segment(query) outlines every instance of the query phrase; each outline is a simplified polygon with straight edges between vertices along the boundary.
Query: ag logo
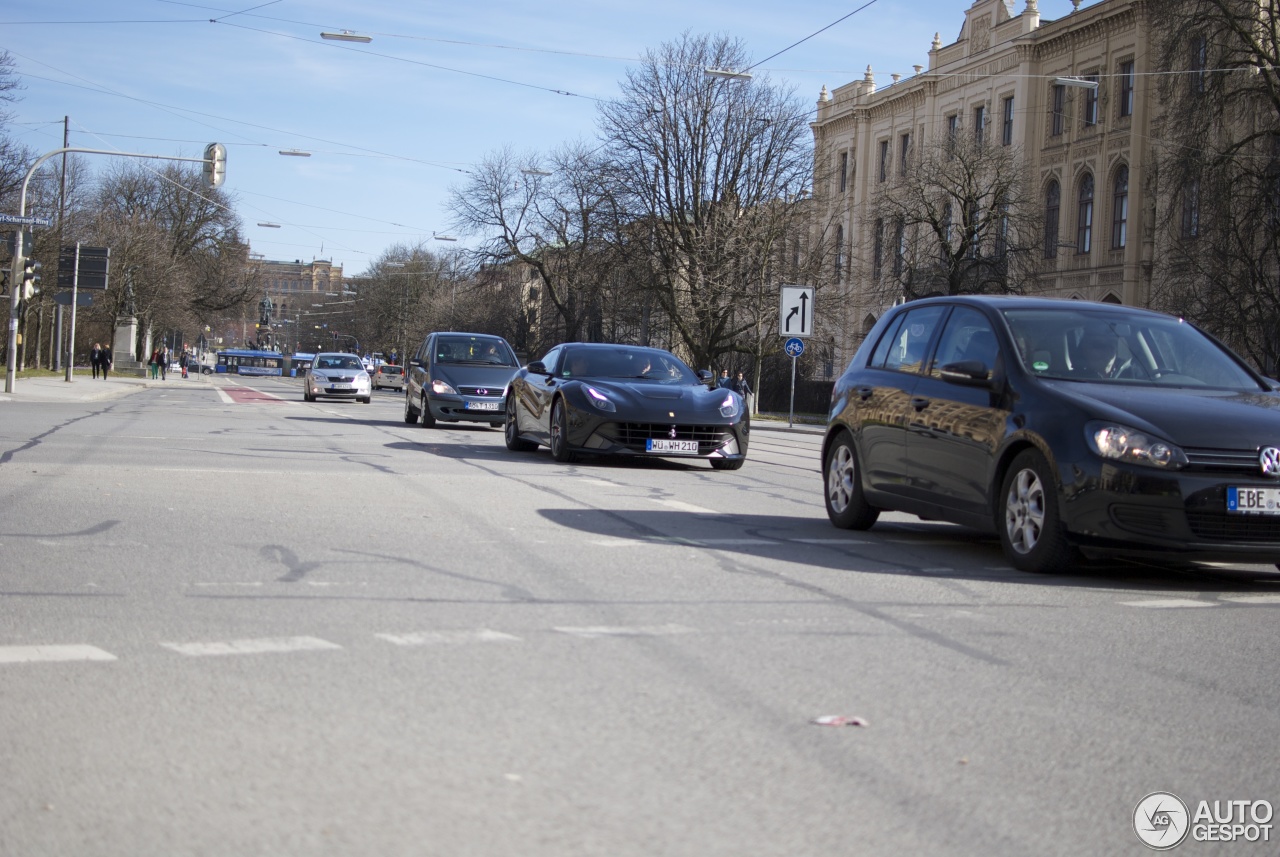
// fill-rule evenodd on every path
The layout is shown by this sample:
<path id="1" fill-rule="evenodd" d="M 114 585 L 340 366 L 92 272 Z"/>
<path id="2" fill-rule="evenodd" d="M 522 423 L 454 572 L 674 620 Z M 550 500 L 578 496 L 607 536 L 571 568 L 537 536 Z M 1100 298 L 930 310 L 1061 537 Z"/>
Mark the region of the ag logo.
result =
<path id="1" fill-rule="evenodd" d="M 1163 792 L 1155 792 L 1144 797 L 1135 808 L 1133 818 L 1135 832 L 1143 843 L 1154 850 L 1169 850 L 1180 844 L 1186 837 L 1190 827 L 1190 817 L 1185 803 L 1174 794 Z"/>

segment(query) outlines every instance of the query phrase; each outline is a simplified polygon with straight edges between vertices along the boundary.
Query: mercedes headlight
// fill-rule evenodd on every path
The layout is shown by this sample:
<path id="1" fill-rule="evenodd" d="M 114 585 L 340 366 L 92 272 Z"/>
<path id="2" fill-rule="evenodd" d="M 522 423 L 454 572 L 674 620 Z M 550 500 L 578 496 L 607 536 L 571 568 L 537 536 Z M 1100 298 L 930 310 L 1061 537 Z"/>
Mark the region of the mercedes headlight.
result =
<path id="1" fill-rule="evenodd" d="M 439 379 L 433 379 L 431 383 L 431 389 L 434 394 L 439 395 L 457 395 L 457 391 L 451 386 L 445 382 Z"/>
<path id="2" fill-rule="evenodd" d="M 1117 424 L 1092 422 L 1086 426 L 1086 439 L 1091 449 L 1103 459 L 1112 460 L 1170 470 L 1180 469 L 1188 463 L 1185 453 L 1177 446 L 1133 428 Z"/>

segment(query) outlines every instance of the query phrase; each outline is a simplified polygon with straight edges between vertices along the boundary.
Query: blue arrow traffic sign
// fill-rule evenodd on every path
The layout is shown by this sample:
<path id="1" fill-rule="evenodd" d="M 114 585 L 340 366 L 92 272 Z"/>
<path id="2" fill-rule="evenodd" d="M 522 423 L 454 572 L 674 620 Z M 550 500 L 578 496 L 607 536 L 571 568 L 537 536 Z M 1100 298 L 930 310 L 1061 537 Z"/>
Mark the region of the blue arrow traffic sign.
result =
<path id="1" fill-rule="evenodd" d="M 783 347 L 787 354 L 794 358 L 799 356 L 804 352 L 805 348 L 803 340 L 796 338 L 789 338 Z"/>

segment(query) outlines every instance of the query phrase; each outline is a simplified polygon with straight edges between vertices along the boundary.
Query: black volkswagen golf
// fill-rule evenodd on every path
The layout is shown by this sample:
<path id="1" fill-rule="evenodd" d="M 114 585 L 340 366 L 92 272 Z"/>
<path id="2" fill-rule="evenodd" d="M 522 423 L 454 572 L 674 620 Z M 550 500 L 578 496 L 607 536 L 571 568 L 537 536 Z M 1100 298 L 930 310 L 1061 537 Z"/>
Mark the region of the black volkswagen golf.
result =
<path id="1" fill-rule="evenodd" d="M 1185 559 L 1276 563 L 1280 561 L 1280 386 L 1261 376 L 1221 343 L 1184 320 L 1150 311 L 1110 304 L 1015 297 L 974 296 L 926 299 L 895 307 L 878 322 L 835 385 L 823 451 L 825 500 L 830 519 L 839 528 L 867 529 L 885 509 L 997 532 L 1009 563 L 1021 570 L 1050 573 L 1068 568 L 1078 552 L 1176 555 Z"/>

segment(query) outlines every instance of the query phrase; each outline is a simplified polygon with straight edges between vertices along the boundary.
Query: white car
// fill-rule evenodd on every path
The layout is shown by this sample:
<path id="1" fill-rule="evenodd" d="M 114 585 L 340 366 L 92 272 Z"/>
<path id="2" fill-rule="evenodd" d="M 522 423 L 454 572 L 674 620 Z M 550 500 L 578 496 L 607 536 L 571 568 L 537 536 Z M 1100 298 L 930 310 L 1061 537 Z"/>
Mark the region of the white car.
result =
<path id="1" fill-rule="evenodd" d="M 362 403 L 370 403 L 372 394 L 370 378 L 361 361 L 356 355 L 344 353 L 317 353 L 304 377 L 304 401 L 311 402 L 321 397 L 352 398 Z"/>
<path id="2" fill-rule="evenodd" d="M 373 389 L 377 390 L 387 387 L 396 390 L 404 390 L 404 367 L 394 365 L 384 364 L 378 366 L 371 374 L 371 382 Z"/>

